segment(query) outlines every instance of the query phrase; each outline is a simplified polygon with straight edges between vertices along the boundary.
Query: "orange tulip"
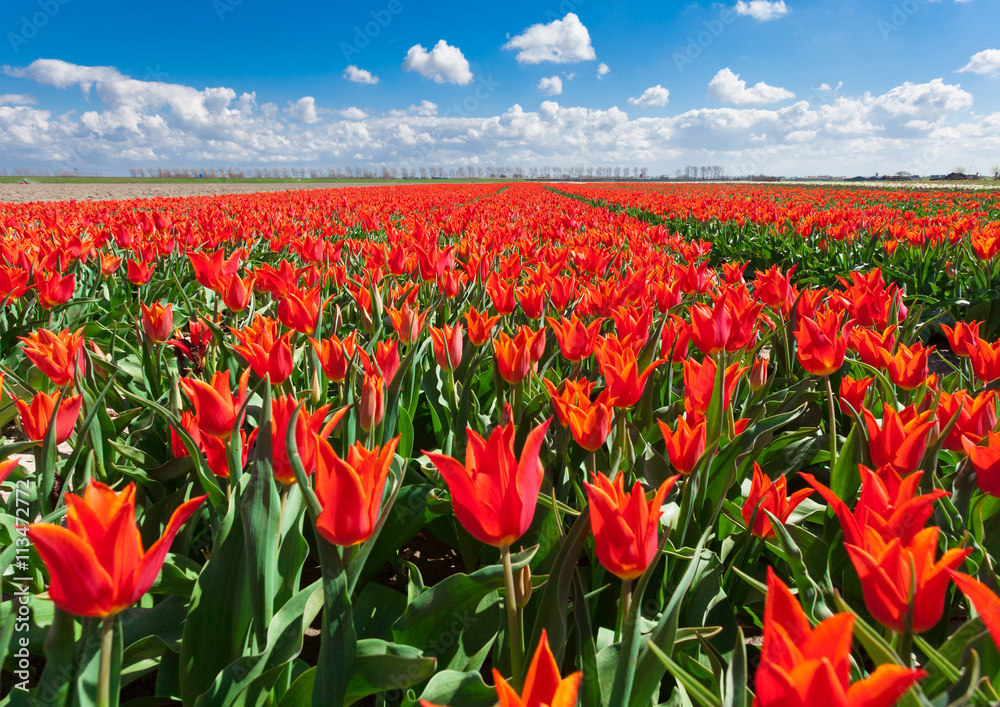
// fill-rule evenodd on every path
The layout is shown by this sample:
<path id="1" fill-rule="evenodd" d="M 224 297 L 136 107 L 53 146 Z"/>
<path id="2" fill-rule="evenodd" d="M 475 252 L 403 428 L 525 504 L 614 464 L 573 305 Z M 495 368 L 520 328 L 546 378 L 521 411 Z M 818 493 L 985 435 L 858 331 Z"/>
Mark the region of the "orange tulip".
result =
<path id="1" fill-rule="evenodd" d="M 988 383 L 1000 377 L 1000 341 L 991 344 L 979 338 L 975 347 L 969 347 L 970 358 L 975 376 L 984 383 Z"/>
<path id="2" fill-rule="evenodd" d="M 501 316 L 488 316 L 484 313 L 479 313 L 475 308 L 471 308 L 465 314 L 468 331 L 469 340 L 476 346 L 481 346 L 491 339 L 492 333 L 492 329 L 499 320 Z"/>
<path id="3" fill-rule="evenodd" d="M 706 415 L 713 394 L 717 368 L 716 362 L 711 357 L 707 357 L 701 364 L 693 359 L 683 360 L 685 408 L 686 412 L 701 415 Z M 728 408 L 733 391 L 741 376 L 749 369 L 734 363 L 726 368 L 724 377 L 723 408 Z"/>
<path id="4" fill-rule="evenodd" d="M 931 526 L 917 533 L 909 545 L 904 546 L 900 538 L 893 538 L 887 542 L 873 529 L 865 529 L 862 546 L 844 543 L 861 583 L 867 609 L 880 624 L 900 633 L 905 630 L 911 594 L 913 598 L 913 632 L 919 634 L 935 626 L 941 618 L 950 570 L 956 569 L 972 551 L 972 548 L 947 550 L 940 560 L 935 561 L 938 546 L 939 528 Z M 915 576 L 916 584 L 911 581 Z"/>
<path id="5" fill-rule="evenodd" d="M 60 276 L 57 272 L 46 276 L 36 271 L 35 278 L 35 285 L 39 306 L 47 310 L 64 303 L 72 297 L 75 287 L 75 275 Z"/>
<path id="6" fill-rule="evenodd" d="M 154 343 L 162 343 L 170 339 L 173 323 L 172 304 L 163 305 L 155 301 L 151 307 L 141 304 L 142 318 L 142 329 L 148 339 Z"/>
<path id="7" fill-rule="evenodd" d="M 207 496 L 193 498 L 180 505 L 173 513 L 162 536 L 147 550 L 143 550 L 135 516 L 135 485 L 131 483 L 119 494 L 93 479 L 81 497 L 67 492 L 66 527 L 45 523 L 36 523 L 29 526 L 28 535 L 46 565 L 50 576 L 49 595 L 55 605 L 66 612 L 79 616 L 102 617 L 117 614 L 138 602 L 156 579 L 172 542 L 182 526 L 199 508 Z"/>
<path id="8" fill-rule="evenodd" d="M 99 252 L 100 270 L 102 279 L 106 279 L 119 270 L 123 258 L 111 254 L 107 254 L 103 252 Z"/>
<path id="9" fill-rule="evenodd" d="M 853 408 L 855 412 L 860 412 L 864 404 L 867 391 L 874 380 L 874 377 L 864 378 L 857 381 L 849 376 L 844 376 L 841 380 L 839 391 L 840 400 L 839 407 L 844 414 L 850 414 L 845 402 Z"/>
<path id="10" fill-rule="evenodd" d="M 10 473 L 20 465 L 20 458 L 11 458 L 0 461 L 0 484 L 4 481 Z"/>
<path id="11" fill-rule="evenodd" d="M 655 557 L 659 541 L 659 524 L 664 499 L 680 477 L 674 476 L 664 481 L 657 490 L 652 500 L 647 502 L 645 492 L 637 481 L 628 495 L 624 490 L 624 475 L 620 473 L 612 483 L 602 472 L 593 477 L 593 484 L 584 482 L 588 496 L 597 557 L 607 570 L 624 580 L 636 579 L 643 573 Z"/>
<path id="12" fill-rule="evenodd" d="M 841 326 L 841 314 L 819 315 L 819 322 L 807 317 L 800 318 L 795 334 L 798 345 L 797 355 L 800 362 L 807 371 L 815 375 L 826 376 L 840 369 L 843 364 L 846 352 L 849 332 L 852 326 L 850 322 L 845 326 Z"/>
<path id="13" fill-rule="evenodd" d="M 237 416 L 246 398 L 250 370 L 246 370 L 240 378 L 237 397 L 230 392 L 228 372 L 219 371 L 215 373 L 211 384 L 195 379 L 184 378 L 180 382 L 181 386 L 194 406 L 201 432 L 219 438 L 228 439 L 237 423 Z"/>
<path id="14" fill-rule="evenodd" d="M 590 396 L 596 384 L 585 379 L 568 379 L 558 387 L 549 380 L 543 378 L 542 381 L 549 393 L 559 421 L 563 427 L 568 427 L 570 423 L 570 412 L 571 408 L 590 404 Z"/>
<path id="15" fill-rule="evenodd" d="M 963 357 L 970 357 L 973 350 L 977 347 L 979 336 L 979 329 L 982 322 L 967 322 L 958 321 L 953 328 L 945 324 L 941 324 L 941 327 L 944 332 L 953 352 L 958 356 Z"/>
<path id="16" fill-rule="evenodd" d="M 330 299 L 320 302 L 321 291 L 317 288 L 306 292 L 290 289 L 280 301 L 277 310 L 277 315 L 282 324 L 288 328 L 303 334 L 310 335 L 314 332 L 318 321 L 320 311 Z"/>
<path id="17" fill-rule="evenodd" d="M 758 357 L 751 368 L 748 380 L 750 387 L 753 392 L 757 392 L 763 388 L 767 381 L 768 377 L 768 359 L 764 358 Z"/>
<path id="18" fill-rule="evenodd" d="M 468 428 L 468 441 L 464 466 L 453 458 L 439 453 L 425 452 L 441 474 L 449 488 L 456 517 L 473 537 L 487 544 L 498 547 L 509 546 L 526 532 L 533 519 L 544 470 L 539 455 L 551 418 L 529 432 L 519 459 L 514 454 L 514 427 L 512 423 L 495 428 L 487 441 L 473 430 Z"/>
<path id="19" fill-rule="evenodd" d="M 928 354 L 936 347 L 932 346 L 925 349 L 920 342 L 909 348 L 901 343 L 898 347 L 897 353 L 887 363 L 888 373 L 893 382 L 899 387 L 905 390 L 913 390 L 920 386 L 928 377 Z"/>
<path id="20" fill-rule="evenodd" d="M 535 332 L 523 327 L 513 339 L 503 332 L 499 332 L 493 340 L 497 366 L 502 379 L 509 384 L 513 385 L 523 380 L 530 372 L 537 359 L 535 355 L 538 341 L 544 346 L 544 329 Z"/>
<path id="21" fill-rule="evenodd" d="M 385 414 L 385 383 L 383 378 L 379 375 L 372 373 L 364 376 L 358 409 L 359 423 L 363 431 L 367 433 L 379 425 Z"/>
<path id="22" fill-rule="evenodd" d="M 936 416 L 941 426 L 946 425 L 957 413 L 958 417 L 941 447 L 953 451 L 962 451 L 965 439 L 976 445 L 987 432 L 993 430 L 997 424 L 997 414 L 995 402 L 995 392 L 990 390 L 985 391 L 974 397 L 960 389 L 953 394 L 942 391 L 939 397 Z"/>
<path id="23" fill-rule="evenodd" d="M 883 405 L 883 418 L 881 426 L 868 408 L 861 408 L 869 436 L 871 461 L 877 466 L 890 465 L 902 475 L 917 470 L 926 447 L 928 432 L 935 423 L 928 420 L 934 411 L 928 411 L 918 414 L 910 409 L 905 410 L 907 421 L 887 403 Z"/>
<path id="24" fill-rule="evenodd" d="M 74 382 L 77 371 L 81 368 L 83 360 L 83 327 L 71 333 L 66 329 L 59 333 L 55 333 L 42 328 L 26 337 L 19 337 L 24 344 L 24 353 L 56 386 L 62 387 Z"/>
<path id="25" fill-rule="evenodd" d="M 690 341 L 690 325 L 675 315 L 671 315 L 670 319 L 664 323 L 661 338 L 660 357 L 672 363 L 677 363 L 687 359 Z"/>
<path id="26" fill-rule="evenodd" d="M 306 475 L 311 475 L 316 469 L 316 447 L 314 443 L 314 436 L 326 439 L 348 411 L 347 407 L 337 410 L 329 421 L 324 422 L 330 408 L 330 404 L 319 407 L 314 413 L 310 414 L 303 408 L 297 418 L 295 438 L 298 453 Z M 293 413 L 300 403 L 292 394 L 273 399 L 271 423 L 273 467 L 274 477 L 282 483 L 288 485 L 296 483 L 296 478 L 292 469 L 286 444 L 288 427 Z"/>
<path id="27" fill-rule="evenodd" d="M 256 314 L 253 323 L 242 330 L 231 329 L 232 334 L 240 341 L 240 345 L 233 345 L 233 349 L 243 357 L 257 376 L 262 379 L 270 375 L 271 385 L 279 385 L 289 378 L 293 370 L 293 361 L 290 341 L 292 332 L 288 332 L 282 336 L 278 337 L 278 322 Z"/>
<path id="28" fill-rule="evenodd" d="M 850 655 L 855 617 L 849 613 L 836 614 L 812 628 L 799 602 L 772 569 L 768 568 L 760 667 L 756 674 L 754 707 L 892 707 L 909 687 L 928 673 L 891 664 L 880 665 L 869 677 L 850 685 L 851 667 Z"/>
<path id="29" fill-rule="evenodd" d="M 562 355 L 567 361 L 574 362 L 581 360 L 590 356 L 596 344 L 603 320 L 599 318 L 587 325 L 575 316 L 560 320 L 550 317 L 546 319 L 556 336 Z"/>
<path id="30" fill-rule="evenodd" d="M 133 284 L 138 286 L 143 285 L 149 282 L 156 267 L 156 261 L 151 262 L 132 260 L 127 261 L 127 278 Z"/>
<path id="31" fill-rule="evenodd" d="M 463 328 L 461 324 L 450 326 L 446 324 L 441 328 L 429 327 L 435 358 L 439 366 L 445 370 L 454 371 L 461 363 L 463 352 Z"/>
<path id="32" fill-rule="evenodd" d="M 978 446 L 967 438 L 962 438 L 962 444 L 971 464 L 976 471 L 975 481 L 980 490 L 993 496 L 1000 498 L 1000 436 L 990 430 L 987 434 L 987 446 Z"/>
<path id="33" fill-rule="evenodd" d="M 613 410 L 606 393 L 602 393 L 592 404 L 588 398 L 584 398 L 578 405 L 567 406 L 568 423 L 571 433 L 578 444 L 587 451 L 595 451 L 604 445 L 610 431 L 613 418 Z"/>
<path id="34" fill-rule="evenodd" d="M 619 346 L 613 337 L 608 337 L 595 351 L 600 371 L 606 382 L 606 390 L 614 407 L 627 408 L 634 406 L 640 400 L 649 377 L 657 367 L 664 363 L 662 359 L 654 361 L 640 372 L 639 365 L 635 352 L 630 348 Z"/>
<path id="35" fill-rule="evenodd" d="M 57 392 L 51 395 L 39 392 L 33 397 L 30 406 L 20 399 L 14 399 L 14 403 L 19 412 L 26 437 L 33 441 L 43 441 L 47 435 L 49 424 L 58 400 L 58 410 L 55 421 L 56 427 L 56 443 L 61 444 L 69 439 L 77 422 L 83 400 L 82 395 L 63 398 L 61 393 Z"/>
<path id="36" fill-rule="evenodd" d="M 417 339 L 424 326 L 427 312 L 420 313 L 418 309 L 412 309 L 405 301 L 400 309 L 387 308 L 386 312 L 389 317 L 401 343 L 408 346 Z"/>
<path id="37" fill-rule="evenodd" d="M 369 450 L 358 441 L 349 448 L 346 460 L 339 457 L 328 442 L 319 435 L 314 434 L 313 439 L 317 451 L 316 492 L 323 509 L 316 522 L 317 530 L 326 540 L 336 545 L 348 547 L 364 542 L 371 536 L 379 514 L 385 484 L 399 439 L 394 437 L 387 445 Z"/>
<path id="38" fill-rule="evenodd" d="M 352 333 L 342 341 L 335 335 L 321 341 L 312 338 L 308 338 L 314 350 L 326 377 L 333 382 L 340 383 L 345 380 L 350 364 L 352 353 L 347 352 L 349 347 L 353 349 L 356 332 Z"/>
<path id="39" fill-rule="evenodd" d="M 762 538 L 774 537 L 775 532 L 770 519 L 765 511 L 768 511 L 784 523 L 799 504 L 814 491 L 808 488 L 794 492 L 791 497 L 787 497 L 787 481 L 785 476 L 781 475 L 773 482 L 765 476 L 758 463 L 754 461 L 753 477 L 750 491 L 742 507 L 742 515 L 744 522 L 748 524 L 753 535 Z"/>
<path id="40" fill-rule="evenodd" d="M 690 427 L 685 417 L 678 417 L 676 431 L 672 431 L 664 422 L 658 420 L 658 424 L 667 445 L 668 456 L 672 466 L 681 474 L 690 474 L 705 451 L 707 430 L 706 423 L 704 419 Z"/>
<path id="41" fill-rule="evenodd" d="M 730 336 L 733 323 L 731 314 L 724 302 L 720 300 L 710 307 L 702 303 L 697 303 L 692 306 L 690 311 L 691 319 L 690 335 L 698 349 L 710 356 L 724 349 Z"/>
<path id="42" fill-rule="evenodd" d="M 249 304 L 253 282 L 253 277 L 241 278 L 235 273 L 224 286 L 222 293 L 224 302 L 227 308 L 233 312 L 241 312 L 246 309 Z"/>

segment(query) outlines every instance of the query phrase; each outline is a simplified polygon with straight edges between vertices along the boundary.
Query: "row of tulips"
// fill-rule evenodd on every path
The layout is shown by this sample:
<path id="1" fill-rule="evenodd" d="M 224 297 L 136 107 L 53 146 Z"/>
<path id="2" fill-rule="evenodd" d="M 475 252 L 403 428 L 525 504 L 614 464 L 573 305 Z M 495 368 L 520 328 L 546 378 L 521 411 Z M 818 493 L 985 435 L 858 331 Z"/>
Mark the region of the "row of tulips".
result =
<path id="1" fill-rule="evenodd" d="M 56 207 L 50 212 L 10 205 L 1 242 L 0 422 L 11 420 L 19 432 L 0 448 L 0 477 L 9 493 L 0 529 L 0 568 L 23 592 L 1 604 L 0 663 L 15 678 L 4 702 L 68 704 L 311 704 L 540 705 L 796 705 L 989 704 L 1000 698 L 1000 602 L 993 562 L 1000 554 L 1000 451 L 995 394 L 1000 346 L 977 320 L 941 327 L 955 360 L 942 359 L 925 340 L 939 325 L 883 271 L 847 272 L 822 289 L 777 266 L 751 271 L 744 262 L 711 263 L 713 244 L 533 185 L 375 189 Z"/>

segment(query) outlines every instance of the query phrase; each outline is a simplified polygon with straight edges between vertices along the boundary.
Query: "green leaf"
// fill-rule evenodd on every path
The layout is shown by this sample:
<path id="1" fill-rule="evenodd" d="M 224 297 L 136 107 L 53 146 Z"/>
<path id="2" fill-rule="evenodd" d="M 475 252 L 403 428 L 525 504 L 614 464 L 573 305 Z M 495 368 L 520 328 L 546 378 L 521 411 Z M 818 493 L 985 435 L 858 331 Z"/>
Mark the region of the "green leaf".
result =
<path id="1" fill-rule="evenodd" d="M 404 690 L 425 680 L 435 672 L 436 660 L 430 657 L 424 657 L 418 649 L 408 646 L 403 646 L 376 639 L 363 639 L 358 642 L 358 655 L 354 673 L 348 688 L 346 704 L 350 705 L 365 697 L 390 690 Z"/>
<path id="2" fill-rule="evenodd" d="M 722 707 L 722 703 L 716 695 L 706 688 L 668 655 L 651 641 L 647 641 L 650 651 L 699 704 L 703 707 Z"/>
<path id="3" fill-rule="evenodd" d="M 449 705 L 465 707 L 494 707 L 497 703 L 497 694 L 495 688 L 486 685 L 481 675 L 477 671 L 464 672 L 445 670 L 435 674 L 430 680 L 419 698 L 438 705 Z M 408 699 L 404 704 L 408 707 L 416 704 Z"/>

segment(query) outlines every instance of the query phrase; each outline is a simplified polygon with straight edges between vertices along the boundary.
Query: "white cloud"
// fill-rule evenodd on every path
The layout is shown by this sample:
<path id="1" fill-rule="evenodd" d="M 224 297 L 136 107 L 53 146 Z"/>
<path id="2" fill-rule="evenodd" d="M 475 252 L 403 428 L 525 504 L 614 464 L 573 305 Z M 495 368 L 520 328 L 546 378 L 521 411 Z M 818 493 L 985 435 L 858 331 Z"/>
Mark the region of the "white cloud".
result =
<path id="1" fill-rule="evenodd" d="M 547 24 L 535 24 L 509 40 L 502 48 L 509 50 L 519 50 L 516 59 L 520 64 L 538 64 L 546 61 L 556 63 L 572 63 L 596 59 L 596 54 L 591 42 L 589 32 L 575 13 L 569 13 L 562 19 L 553 21 Z"/>
<path id="2" fill-rule="evenodd" d="M 665 88 L 661 85 L 657 85 L 646 89 L 638 98 L 632 97 L 628 99 L 628 102 L 634 105 L 645 107 L 654 106 L 663 106 L 667 105 L 669 98 L 669 90 Z"/>
<path id="3" fill-rule="evenodd" d="M 743 0 L 739 0 L 733 8 L 738 15 L 749 16 L 760 22 L 772 20 L 787 14 L 788 10 L 784 0 L 771 1 L 767 0 L 750 0 L 746 2 Z"/>
<path id="4" fill-rule="evenodd" d="M 727 102 L 739 105 L 758 105 L 777 102 L 795 97 L 793 93 L 783 88 L 768 85 L 763 82 L 759 82 L 748 89 L 745 81 L 727 67 L 720 70 L 713 78 L 708 86 L 708 97 L 721 102 Z"/>
<path id="5" fill-rule="evenodd" d="M 562 79 L 558 76 L 551 76 L 553 77 L 542 78 L 537 85 L 537 89 L 547 96 L 556 96 L 561 94 L 563 89 Z"/>
<path id="6" fill-rule="evenodd" d="M 296 120 L 303 123 L 312 124 L 319 122 L 314 97 L 303 97 L 294 103 L 290 103 L 285 111 Z"/>
<path id="7" fill-rule="evenodd" d="M 403 65 L 403 71 L 415 71 L 439 84 L 447 82 L 459 85 L 466 85 L 472 81 L 473 77 L 469 63 L 459 48 L 450 45 L 442 38 L 429 53 L 422 45 L 416 44 L 408 50 Z"/>
<path id="8" fill-rule="evenodd" d="M 944 172 L 961 163 L 985 173 L 1000 152 L 1000 112 L 982 115 L 971 113 L 973 97 L 959 86 L 937 79 L 921 84 L 907 83 L 878 95 L 827 93 L 823 102 L 800 100 L 778 107 L 728 105 L 688 110 L 678 114 L 631 117 L 618 107 L 599 109 L 569 106 L 545 99 L 535 112 L 516 106 L 471 116 L 439 108 L 428 101 L 365 118 L 346 107 L 343 114 L 311 106 L 317 122 L 300 122 L 262 95 L 223 87 L 205 89 L 130 78 L 111 67 L 87 67 L 42 61 L 23 68 L 7 68 L 12 93 L 31 93 L 28 82 L 85 89 L 86 95 L 67 109 L 61 99 L 58 113 L 35 105 L 0 105 L 0 162 L 11 166 L 96 169 L 119 175 L 136 166 L 323 166 L 372 165 L 441 166 L 515 164 L 524 166 L 647 165 L 653 174 L 669 174 L 684 164 L 720 164 L 728 174 L 870 174 L 875 158 L 886 173 L 904 170 L 921 174 Z"/>
<path id="9" fill-rule="evenodd" d="M 33 105 L 37 104 L 37 100 L 33 95 L 27 94 L 0 94 L 0 105 Z"/>
<path id="10" fill-rule="evenodd" d="M 969 72 L 983 75 L 994 76 L 1000 74 L 1000 50 L 996 49 L 987 49 L 974 54 L 967 65 L 957 70 L 959 72 Z"/>
<path id="11" fill-rule="evenodd" d="M 355 83 L 363 85 L 373 85 L 378 84 L 380 79 L 367 70 L 361 69 L 355 65 L 348 65 L 343 73 L 343 78 Z"/>
<path id="12" fill-rule="evenodd" d="M 603 77 L 610 72 L 610 68 L 607 64 L 602 62 L 599 65 L 597 69 L 597 79 L 603 78 Z"/>
<path id="13" fill-rule="evenodd" d="M 338 112 L 340 116 L 350 120 L 362 120 L 370 116 L 366 112 L 357 107 L 349 107 Z"/>

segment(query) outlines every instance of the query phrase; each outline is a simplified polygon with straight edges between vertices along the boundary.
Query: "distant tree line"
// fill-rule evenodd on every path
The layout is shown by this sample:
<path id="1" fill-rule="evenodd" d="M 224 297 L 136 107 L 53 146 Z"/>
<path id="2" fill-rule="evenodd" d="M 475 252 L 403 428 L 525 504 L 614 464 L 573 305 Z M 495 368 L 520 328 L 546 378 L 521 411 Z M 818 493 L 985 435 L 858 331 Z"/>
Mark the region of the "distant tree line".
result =
<path id="1" fill-rule="evenodd" d="M 718 165 L 699 166 L 689 165 L 681 169 L 677 169 L 675 173 L 677 179 L 694 180 L 700 179 L 705 180 L 719 180 L 725 178 L 725 171 L 723 167 Z"/>
<path id="2" fill-rule="evenodd" d="M 450 167 L 436 166 L 381 166 L 356 166 L 321 168 L 279 167 L 260 167 L 254 168 L 232 167 L 181 168 L 159 167 L 130 169 L 130 175 L 137 178 L 178 179 L 206 178 L 211 179 L 392 179 L 471 178 L 494 179 L 649 179 L 648 167 L 575 166 L 571 167 L 543 166 L 526 167 L 506 165 L 464 165 Z"/>
<path id="3" fill-rule="evenodd" d="M 10 169 L 0 168 L 0 177 L 102 177 L 105 175 L 100 171 L 83 171 L 75 169 L 70 170 L 64 169 L 41 169 L 19 168 Z"/>

